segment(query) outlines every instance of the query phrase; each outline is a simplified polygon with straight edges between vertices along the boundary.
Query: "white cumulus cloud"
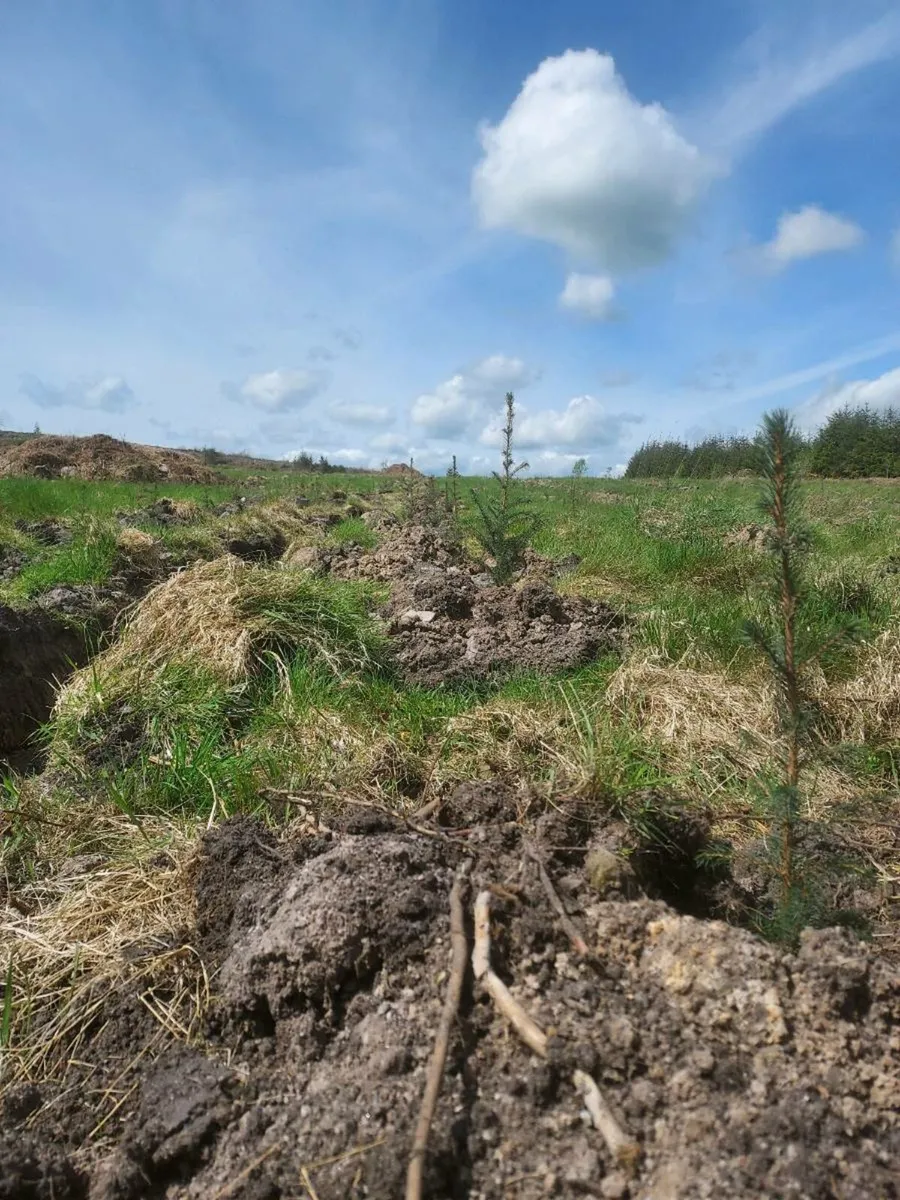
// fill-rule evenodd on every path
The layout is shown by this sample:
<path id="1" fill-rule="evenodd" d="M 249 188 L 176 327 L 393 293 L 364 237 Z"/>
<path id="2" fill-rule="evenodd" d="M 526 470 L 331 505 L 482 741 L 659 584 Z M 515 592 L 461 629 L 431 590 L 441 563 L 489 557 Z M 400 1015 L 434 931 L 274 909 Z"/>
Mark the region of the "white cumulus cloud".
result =
<path id="1" fill-rule="evenodd" d="M 799 425 L 806 430 L 811 431 L 822 425 L 834 413 L 846 407 L 856 408 L 865 407 L 876 410 L 891 408 L 900 409 L 900 368 L 895 368 L 872 380 L 852 381 L 827 387 L 817 395 L 797 406 L 794 412 Z"/>
<path id="2" fill-rule="evenodd" d="M 817 205 L 808 205 L 796 211 L 782 214 L 778 221 L 774 238 L 762 248 L 766 263 L 775 270 L 781 269 L 793 262 L 810 258 L 826 253 L 850 250 L 859 245 L 865 237 L 862 229 L 855 223 L 841 216 L 827 212 Z"/>
<path id="3" fill-rule="evenodd" d="M 668 257 L 701 197 L 721 168 L 679 133 L 669 113 L 659 104 L 642 104 L 630 94 L 611 57 L 588 48 L 545 59 L 524 83 L 516 99 L 498 125 L 484 124 L 479 132 L 484 154 L 472 177 L 472 194 L 484 228 L 506 228 L 551 242 L 614 273 L 656 264 Z"/>
<path id="4" fill-rule="evenodd" d="M 413 422 L 433 437 L 451 437 L 460 435 L 492 409 L 501 407 L 506 391 L 524 387 L 538 378 L 539 372 L 525 364 L 521 359 L 497 354 L 484 359 L 466 371 L 459 372 L 439 385 L 431 392 L 419 395 L 413 403 L 411 414 Z"/>
<path id="5" fill-rule="evenodd" d="M 522 449 L 538 448 L 571 447 L 581 450 L 614 445 L 619 442 L 629 425 L 640 423 L 643 418 L 637 414 L 622 412 L 611 412 L 599 398 L 588 394 L 572 398 L 563 410 L 548 409 L 530 413 L 521 410 L 516 424 L 515 444 Z M 501 445 L 502 429 L 499 421 L 486 426 L 481 435 L 481 441 L 490 445 Z"/>
<path id="6" fill-rule="evenodd" d="M 302 369 L 292 370 L 276 369 L 250 376 L 237 388 L 232 385 L 226 385 L 224 390 L 230 399 L 240 402 L 247 402 L 269 413 L 280 413 L 303 407 L 326 388 L 329 380 L 327 374 L 321 371 Z"/>
<path id="7" fill-rule="evenodd" d="M 615 291 L 614 283 L 608 276 L 571 273 L 567 278 L 565 286 L 559 298 L 559 303 L 563 308 L 593 320 L 603 321 L 612 319 L 615 315 L 613 302 Z"/>

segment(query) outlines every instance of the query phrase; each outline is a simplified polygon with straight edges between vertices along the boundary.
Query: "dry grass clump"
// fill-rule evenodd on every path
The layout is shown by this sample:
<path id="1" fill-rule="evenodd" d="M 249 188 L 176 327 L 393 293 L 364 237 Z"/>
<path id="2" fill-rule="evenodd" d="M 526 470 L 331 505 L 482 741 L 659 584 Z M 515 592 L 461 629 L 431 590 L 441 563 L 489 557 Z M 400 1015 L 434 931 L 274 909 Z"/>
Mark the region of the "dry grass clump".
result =
<path id="1" fill-rule="evenodd" d="M 443 750 L 435 771 L 436 782 L 445 783 L 477 778 L 491 778 L 512 781 L 528 778 L 535 779 L 556 769 L 566 754 L 567 742 L 571 747 L 572 729 L 563 709 L 510 698 L 497 698 L 450 719 Z"/>
<path id="2" fill-rule="evenodd" d="M 175 575 L 152 590 L 130 614 L 117 640 L 86 668 L 76 673 L 58 696 L 54 716 L 75 717 L 103 704 L 112 691 L 117 695 L 140 691 L 149 679 L 173 664 L 200 667 L 226 685 L 240 680 L 249 672 L 252 655 L 251 631 L 241 613 L 242 588 L 254 569 L 236 558 L 228 557 L 197 565 Z"/>
<path id="3" fill-rule="evenodd" d="M 178 520 L 187 523 L 197 520 L 201 516 L 202 510 L 199 504 L 195 500 L 179 499 L 175 499 L 170 502 L 173 516 Z"/>
<path id="4" fill-rule="evenodd" d="M 368 621 L 362 592 L 293 572 L 246 563 L 230 555 L 181 571 L 153 589 L 131 613 L 117 640 L 86 668 L 76 674 L 59 695 L 54 716 L 73 719 L 107 703 L 111 697 L 139 693 L 154 679 L 174 666 L 194 668 L 225 686 L 237 684 L 252 674 L 267 652 L 307 650 L 335 671 L 366 666 L 378 658 L 378 640 Z"/>
<path id="5" fill-rule="evenodd" d="M 233 536 L 265 535 L 275 533 L 282 535 L 288 542 L 310 536 L 310 517 L 317 511 L 299 507 L 289 500 L 279 499 L 263 504 L 256 504 L 231 517 L 228 522 L 229 533 Z"/>
<path id="6" fill-rule="evenodd" d="M 162 546 L 160 542 L 149 534 L 134 528 L 125 528 L 117 535 L 115 544 L 117 564 L 133 570 L 152 573 L 161 569 L 163 563 Z"/>
<path id="7" fill-rule="evenodd" d="M 709 797 L 736 785 L 743 790 L 759 773 L 771 768 L 781 752 L 771 681 L 760 674 L 738 681 L 713 668 L 671 662 L 659 656 L 647 653 L 628 658 L 611 677 L 607 700 L 644 735 L 659 742 L 673 771 L 699 781 Z M 843 742 L 876 745 L 895 743 L 900 735 L 900 636 L 890 630 L 861 651 L 856 674 L 848 680 L 829 683 L 821 672 L 811 680 L 808 691 L 817 708 L 816 734 L 828 747 Z M 807 793 L 811 816 L 822 816 L 834 805 L 853 798 L 860 786 L 848 773 L 824 761 L 811 765 Z"/>
<path id="8" fill-rule="evenodd" d="M 156 539 L 151 535 L 135 528 L 125 527 L 118 535 L 116 539 L 116 547 L 119 552 L 131 558 L 140 560 L 149 557 L 158 546 Z"/>
<path id="9" fill-rule="evenodd" d="M 837 740 L 879 744 L 900 744 L 900 629 L 891 627 L 861 649 L 856 674 L 847 680 L 830 686 L 821 674 L 813 682 L 811 692 L 828 724 L 828 732 Z"/>
<path id="10" fill-rule="evenodd" d="M 751 683 L 738 682 L 711 668 L 705 670 L 669 662 L 656 655 L 646 653 L 628 658 L 613 674 L 607 693 L 608 702 L 628 715 L 640 729 L 663 742 L 678 769 L 686 771 L 712 754 L 727 752 L 735 766 L 750 775 L 778 750 L 771 688 L 768 681 L 758 677 Z"/>
<path id="11" fill-rule="evenodd" d="M 0 1062 L 0 1094 L 18 1081 L 52 1079 L 60 1083 L 79 1058 L 79 1047 L 119 996 L 136 996 L 155 1018 L 159 1029 L 150 1039 L 158 1052 L 168 1039 L 190 1040 L 208 1000 L 208 981 L 198 954 L 182 937 L 193 924 L 192 869 L 197 844 L 188 828 L 146 819 L 139 829 L 119 816 L 114 831 L 108 819 L 104 839 L 108 853 L 57 860 L 54 871 L 15 889 L 15 903 L 8 901 L 0 911 L 0 959 L 8 968 L 11 996 Z M 111 1090 L 96 1102 L 98 1130 L 116 1107 L 121 1097 Z"/>

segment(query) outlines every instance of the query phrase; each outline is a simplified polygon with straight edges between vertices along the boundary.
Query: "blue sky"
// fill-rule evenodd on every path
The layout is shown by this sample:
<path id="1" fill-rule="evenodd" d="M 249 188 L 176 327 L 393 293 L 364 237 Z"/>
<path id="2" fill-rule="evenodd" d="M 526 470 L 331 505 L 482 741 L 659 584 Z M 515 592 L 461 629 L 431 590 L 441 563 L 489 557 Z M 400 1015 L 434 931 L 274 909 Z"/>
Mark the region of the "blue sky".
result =
<path id="1" fill-rule="evenodd" d="M 305 449 L 360 466 L 407 458 L 440 471 L 455 451 L 465 469 L 484 470 L 496 456 L 498 414 L 508 388 L 518 396 L 520 446 L 535 470 L 560 473 L 582 455 L 596 474 L 621 464 L 645 437 L 751 429 L 764 409 L 786 403 L 811 428 L 844 401 L 900 405 L 900 4 L 874 0 L 644 0 L 637 4 L 479 0 L 141 0 L 5 0 L 0 11 L 0 407 L 2 425 L 253 451 L 278 456 Z"/>

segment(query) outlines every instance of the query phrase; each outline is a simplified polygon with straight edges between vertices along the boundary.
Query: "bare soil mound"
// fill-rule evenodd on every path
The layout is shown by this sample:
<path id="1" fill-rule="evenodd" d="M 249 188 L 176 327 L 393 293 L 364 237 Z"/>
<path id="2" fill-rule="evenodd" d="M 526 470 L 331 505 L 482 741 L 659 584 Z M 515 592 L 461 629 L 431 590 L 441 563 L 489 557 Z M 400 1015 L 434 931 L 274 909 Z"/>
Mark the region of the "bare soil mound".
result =
<path id="1" fill-rule="evenodd" d="M 854 1200 L 896 1196 L 900 1153 L 900 995 L 891 970 L 845 931 L 808 932 L 796 957 L 731 926 L 680 915 L 660 901 L 599 894 L 589 862 L 604 834 L 562 803 L 526 826 L 515 798 L 494 786 L 469 785 L 447 806 L 445 832 L 424 836 L 370 810 L 367 833 L 346 831 L 283 846 L 252 820 L 236 819 L 207 834 L 197 877 L 197 930 L 191 936 L 212 979 L 214 1003 L 203 1037 L 186 1046 L 161 1035 L 146 1005 L 123 992 L 107 997 L 83 1032 L 76 1059 L 53 1085 L 22 1085 L 5 1094 L 0 1197 L 192 1200 L 215 1197 L 396 1200 L 401 1194 L 446 982 L 449 954 L 448 894 L 464 857 L 473 862 L 465 902 L 467 949 L 473 948 L 472 903 L 477 890 L 493 888 L 492 965 L 549 1040 L 545 1059 L 528 1051 L 469 972 L 466 977 L 427 1151 L 424 1194 L 430 1198 L 601 1197 L 640 1200 L 756 1200 L 761 1196 Z M 572 1079 L 576 1069 L 590 1074 L 638 1152 L 617 1160 L 588 1118 Z M 587 944 L 579 952 L 564 930 L 534 861 L 535 852 Z"/>
<path id="2" fill-rule="evenodd" d="M 127 443 L 104 435 L 81 437 L 40 435 L 0 452 L 0 476 L 32 476 L 42 478 L 77 478 L 87 480 L 110 479 L 137 482 L 165 481 L 195 483 L 214 483 L 217 478 L 215 472 L 203 465 L 198 456 L 189 452 Z"/>
<path id="3" fill-rule="evenodd" d="M 424 476 L 414 467 L 406 463 L 396 463 L 382 469 L 380 474 L 390 476 L 406 476 L 416 478 L 424 478 Z"/>
<path id="4" fill-rule="evenodd" d="M 621 648 L 625 619 L 607 604 L 558 595 L 550 581 L 554 575 L 578 564 L 574 558 L 557 564 L 532 553 L 515 586 L 495 586 L 483 565 L 469 560 L 460 545 L 445 540 L 438 531 L 426 526 L 405 526 L 387 530 L 383 542 L 372 552 L 355 545 L 300 548 L 289 563 L 347 579 L 363 579 L 392 584 L 390 601 L 384 610 L 394 658 L 406 683 L 430 687 L 445 683 L 495 679 L 519 672 L 535 671 L 550 674 L 576 668 Z"/>
<path id="5" fill-rule="evenodd" d="M 17 547 L 0 543 L 0 582 L 11 579 L 18 575 L 29 560 L 29 556 L 22 550 Z"/>
<path id="6" fill-rule="evenodd" d="M 578 598 L 561 597 L 545 582 L 525 582 L 519 588 L 476 585 L 470 576 L 453 568 L 443 571 L 423 567 L 409 583 L 395 592 L 391 607 L 390 631 L 396 658 L 407 681 L 430 687 L 445 682 L 492 678 L 530 670 L 549 675 L 582 666 L 620 648 L 623 619 L 607 605 Z"/>

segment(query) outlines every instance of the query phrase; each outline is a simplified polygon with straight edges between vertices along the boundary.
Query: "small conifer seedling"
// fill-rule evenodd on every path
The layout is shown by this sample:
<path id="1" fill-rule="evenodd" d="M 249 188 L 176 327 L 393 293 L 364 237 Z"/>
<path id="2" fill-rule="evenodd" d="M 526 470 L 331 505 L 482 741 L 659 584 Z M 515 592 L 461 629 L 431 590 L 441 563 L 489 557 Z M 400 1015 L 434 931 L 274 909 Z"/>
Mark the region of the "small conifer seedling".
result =
<path id="1" fill-rule="evenodd" d="M 510 391 L 506 396 L 506 419 L 503 431 L 501 471 L 492 473 L 500 488 L 487 494 L 473 488 L 471 493 L 475 507 L 473 533 L 484 551 L 494 559 L 492 573 L 496 583 L 507 583 L 523 562 L 525 552 L 540 524 L 537 515 L 524 501 L 516 484 L 521 472 L 528 469 L 528 463 L 523 461 L 516 465 L 513 450 L 515 411 L 514 395 Z"/>
<path id="2" fill-rule="evenodd" d="M 794 942 L 802 927 L 818 917 L 814 868 L 803 853 L 804 820 L 801 799 L 801 774 L 816 748 L 810 736 L 810 707 L 803 691 L 807 670 L 835 646 L 857 639 L 862 632 L 858 622 L 850 618 L 815 637 L 800 623 L 799 616 L 804 597 L 803 570 L 810 543 L 803 519 L 797 459 L 804 445 L 790 416 L 783 409 L 764 415 L 758 441 L 764 485 L 760 509 L 767 519 L 766 546 L 772 557 L 773 567 L 768 620 L 745 622 L 745 637 L 766 656 L 774 679 L 778 720 L 783 749 L 777 777 L 769 778 L 761 791 L 764 809 L 771 826 L 772 867 L 776 882 L 776 905 L 769 931 L 781 940 Z"/>

